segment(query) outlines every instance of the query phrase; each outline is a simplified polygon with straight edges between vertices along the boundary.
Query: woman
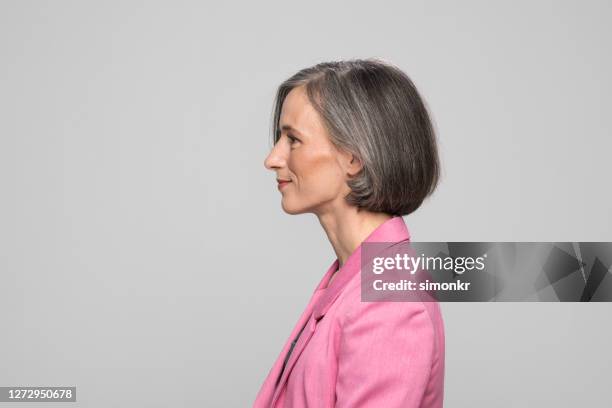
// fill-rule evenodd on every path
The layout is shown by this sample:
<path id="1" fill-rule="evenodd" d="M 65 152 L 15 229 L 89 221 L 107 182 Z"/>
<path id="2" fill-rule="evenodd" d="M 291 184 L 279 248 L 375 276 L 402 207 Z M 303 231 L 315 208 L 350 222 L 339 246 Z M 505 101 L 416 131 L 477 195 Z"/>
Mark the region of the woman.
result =
<path id="1" fill-rule="evenodd" d="M 276 97 L 273 126 L 274 146 L 265 161 L 265 167 L 276 174 L 284 211 L 290 214 L 314 213 L 318 218 L 337 256 L 318 286 L 256 397 L 254 407 L 441 407 L 443 402 L 444 356 L 444 330 L 438 302 L 360 302 L 360 257 L 362 242 L 400 242 L 409 240 L 410 236 L 402 216 L 414 212 L 435 188 L 440 173 L 434 132 L 425 105 L 411 81 L 400 69 L 381 61 L 369 59 L 322 63 L 300 71 L 280 85 Z"/>

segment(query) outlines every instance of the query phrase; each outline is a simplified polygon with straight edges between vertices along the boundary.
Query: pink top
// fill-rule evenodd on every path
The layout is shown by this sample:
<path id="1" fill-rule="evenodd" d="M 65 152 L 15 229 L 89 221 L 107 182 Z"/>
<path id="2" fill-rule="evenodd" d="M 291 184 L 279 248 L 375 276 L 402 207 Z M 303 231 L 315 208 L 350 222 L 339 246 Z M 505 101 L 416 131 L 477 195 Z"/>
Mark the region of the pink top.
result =
<path id="1" fill-rule="evenodd" d="M 445 340 L 442 316 L 437 302 L 361 302 L 361 244 L 350 256 L 327 287 L 330 277 L 338 269 L 339 261 L 335 260 L 317 287 L 262 386 L 254 403 L 253 408 L 302 407 L 321 407 L 430 408 L 443 406 Z M 402 217 L 396 216 L 381 224 L 363 242 L 397 242 L 410 240 L 410 235 Z M 291 343 L 305 324 L 304 329 L 292 352 L 277 387 L 275 386 Z"/>

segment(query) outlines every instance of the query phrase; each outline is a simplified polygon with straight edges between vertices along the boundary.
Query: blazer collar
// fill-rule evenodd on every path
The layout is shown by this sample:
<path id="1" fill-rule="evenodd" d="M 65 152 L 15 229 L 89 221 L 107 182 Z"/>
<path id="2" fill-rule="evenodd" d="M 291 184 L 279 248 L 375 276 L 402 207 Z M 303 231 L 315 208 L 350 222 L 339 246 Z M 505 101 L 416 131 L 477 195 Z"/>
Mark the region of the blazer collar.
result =
<path id="1" fill-rule="evenodd" d="M 349 257 L 338 271 L 339 259 L 334 261 L 314 291 L 312 313 L 305 322 L 305 327 L 296 344 L 278 384 L 274 389 L 270 406 L 273 407 L 279 396 L 296 361 L 314 333 L 317 323 L 324 315 L 348 283 L 361 269 L 361 243 Z M 375 229 L 363 242 L 388 242 L 390 247 L 395 243 L 411 239 L 410 235 L 402 216 L 394 216 Z M 328 285 L 330 278 L 335 271 L 337 275 L 332 282 Z M 291 335 L 297 334 L 298 326 Z M 280 372 L 280 365 L 274 373 Z M 302 318 L 307 317 L 308 309 Z"/>
<path id="2" fill-rule="evenodd" d="M 322 290 L 324 291 L 315 304 L 313 310 L 313 315 L 316 321 L 322 318 L 350 280 L 361 270 L 361 243 L 353 252 L 338 271 L 339 259 L 335 260 L 324 277 L 319 284 L 316 290 Z M 385 242 L 394 243 L 410 239 L 410 234 L 402 216 L 394 216 L 377 227 L 363 242 Z M 328 283 L 332 275 L 337 270 L 336 275 L 328 287 Z"/>

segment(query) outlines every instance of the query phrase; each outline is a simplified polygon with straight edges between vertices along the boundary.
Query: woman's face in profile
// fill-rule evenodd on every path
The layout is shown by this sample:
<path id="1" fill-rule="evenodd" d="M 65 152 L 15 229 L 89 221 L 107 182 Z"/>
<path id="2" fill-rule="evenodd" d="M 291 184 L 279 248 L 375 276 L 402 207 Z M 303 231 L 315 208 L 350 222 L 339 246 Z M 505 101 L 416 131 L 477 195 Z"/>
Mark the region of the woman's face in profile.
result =
<path id="1" fill-rule="evenodd" d="M 280 136 L 264 163 L 266 168 L 276 172 L 277 179 L 289 181 L 279 183 L 279 188 L 282 195 L 282 207 L 285 212 L 292 214 L 311 212 L 319 214 L 343 202 L 343 198 L 351 191 L 346 182 L 346 177 L 351 155 L 339 151 L 331 142 L 318 113 L 310 103 L 303 87 L 295 87 L 287 96 L 283 104 L 279 122 Z"/>

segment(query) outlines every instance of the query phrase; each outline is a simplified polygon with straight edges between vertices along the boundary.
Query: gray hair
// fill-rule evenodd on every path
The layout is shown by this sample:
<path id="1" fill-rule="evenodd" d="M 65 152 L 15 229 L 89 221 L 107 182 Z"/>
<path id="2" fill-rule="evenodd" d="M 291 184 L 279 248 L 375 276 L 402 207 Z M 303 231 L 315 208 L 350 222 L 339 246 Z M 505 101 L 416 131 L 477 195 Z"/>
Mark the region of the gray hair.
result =
<path id="1" fill-rule="evenodd" d="M 349 204 L 375 212 L 382 212 L 394 215 L 407 215 L 419 208 L 424 199 L 434 191 L 439 179 L 439 162 L 434 131 L 426 106 L 413 83 L 403 71 L 391 64 L 374 59 L 360 59 L 320 63 L 301 70 L 282 83 L 277 90 L 274 104 L 272 133 L 274 145 L 280 137 L 279 123 L 283 102 L 293 88 L 304 85 L 310 102 L 320 116 L 335 146 L 354 155 L 361 161 L 363 168 L 357 175 L 346 182 L 352 191 L 345 198 Z"/>

